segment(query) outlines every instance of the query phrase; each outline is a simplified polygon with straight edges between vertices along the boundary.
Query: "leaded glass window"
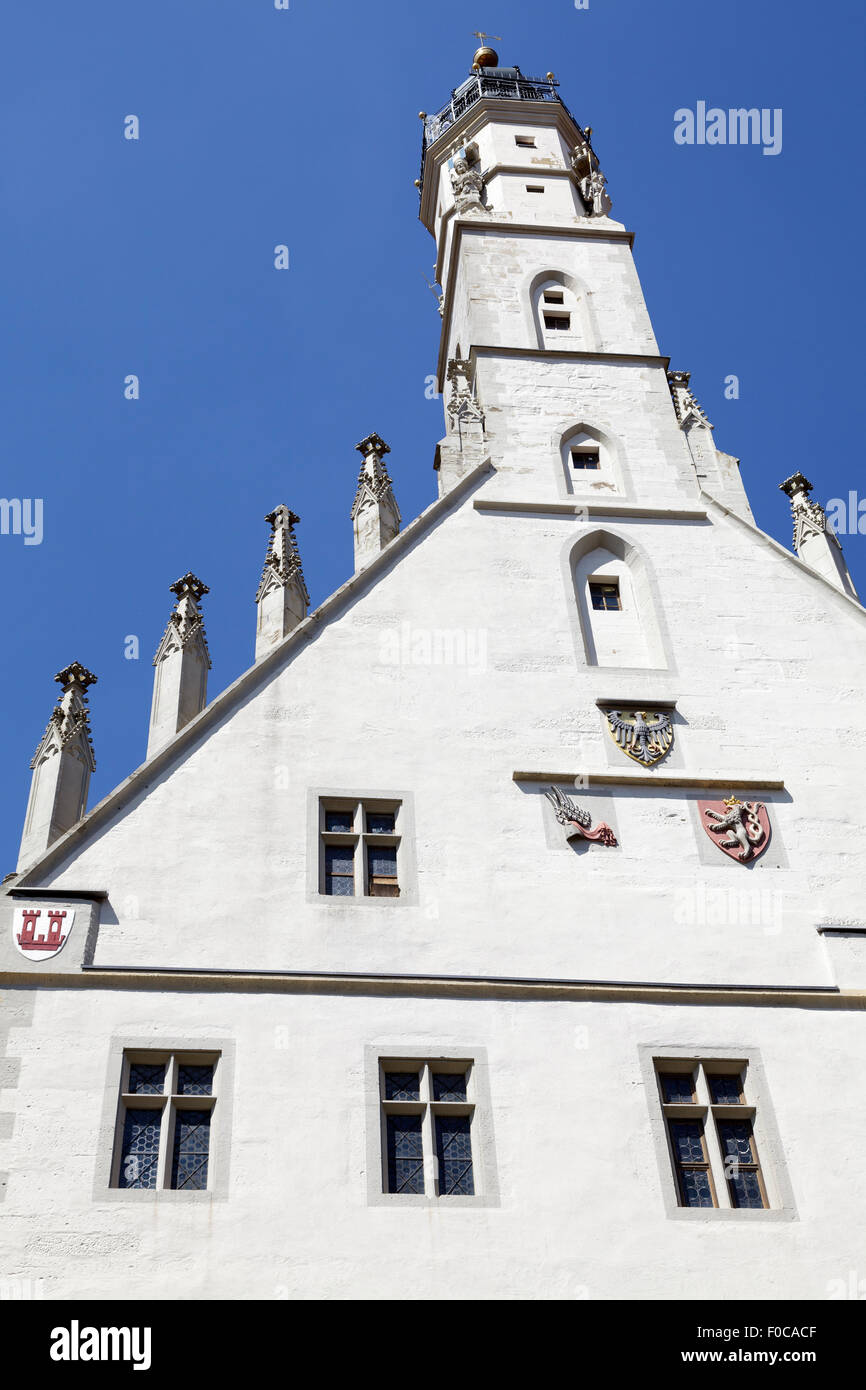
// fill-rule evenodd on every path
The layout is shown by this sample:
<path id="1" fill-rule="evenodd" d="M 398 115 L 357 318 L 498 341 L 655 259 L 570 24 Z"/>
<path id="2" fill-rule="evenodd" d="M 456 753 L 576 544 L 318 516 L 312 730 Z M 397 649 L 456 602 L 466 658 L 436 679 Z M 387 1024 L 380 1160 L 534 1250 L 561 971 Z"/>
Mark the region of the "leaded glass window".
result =
<path id="1" fill-rule="evenodd" d="M 713 1104 L 740 1104 L 742 1100 L 741 1079 L 740 1074 L 717 1074 L 708 1074 L 707 1079 Z"/>
<path id="2" fill-rule="evenodd" d="M 475 1175 L 472 1144 L 475 1109 L 471 1062 L 415 1061 L 381 1062 L 381 1103 L 383 1114 L 383 1189 L 391 1194 L 424 1196 L 428 1198 L 475 1196 Z"/>
<path id="3" fill-rule="evenodd" d="M 769 1204 L 754 1136 L 755 1108 L 750 1099 L 747 1063 L 726 1064 L 695 1062 L 690 1071 L 675 1068 L 670 1062 L 656 1061 L 663 1116 L 665 1120 L 680 1207 L 767 1208 Z"/>
<path id="4" fill-rule="evenodd" d="M 345 798 L 341 804 L 329 804 L 327 797 L 320 801 L 320 838 L 322 847 L 320 865 L 320 892 L 325 896 L 395 898 L 400 896 L 399 878 L 401 833 L 400 826 L 401 806 L 400 802 L 384 803 L 373 800 L 359 800 L 350 804 Z"/>
<path id="5" fill-rule="evenodd" d="M 424 1161 L 422 1137 L 422 1115 L 400 1114 L 387 1116 L 389 1192 L 398 1193 L 424 1194 Z"/>
<path id="6" fill-rule="evenodd" d="M 439 1161 L 438 1175 L 440 1195 L 474 1195 L 473 1173 L 470 1134 L 470 1121 L 468 1117 L 436 1115 L 437 1156 Z"/>
<path id="7" fill-rule="evenodd" d="M 206 1188 L 209 1150 L 211 1111 L 180 1109 L 176 1111 L 171 1186 L 176 1189 L 200 1190 Z"/>
<path id="8" fill-rule="evenodd" d="M 162 1094 L 165 1076 L 165 1063 L 160 1063 L 151 1065 L 139 1063 L 130 1064 L 129 1084 L 128 1089 L 129 1094 Z"/>
<path id="9" fill-rule="evenodd" d="M 124 1057 L 116 1144 L 111 1181 L 113 1186 L 126 1189 L 173 1189 L 190 1191 L 207 1189 L 211 1125 L 216 1103 L 215 1086 L 219 1056 L 190 1053 L 154 1053 L 149 1055 L 135 1052 Z"/>
<path id="10" fill-rule="evenodd" d="M 157 1182 L 162 1110 L 133 1109 L 126 1112 L 123 1131 L 119 1181 L 118 1185 L 123 1188 L 147 1189 L 156 1187 Z"/>

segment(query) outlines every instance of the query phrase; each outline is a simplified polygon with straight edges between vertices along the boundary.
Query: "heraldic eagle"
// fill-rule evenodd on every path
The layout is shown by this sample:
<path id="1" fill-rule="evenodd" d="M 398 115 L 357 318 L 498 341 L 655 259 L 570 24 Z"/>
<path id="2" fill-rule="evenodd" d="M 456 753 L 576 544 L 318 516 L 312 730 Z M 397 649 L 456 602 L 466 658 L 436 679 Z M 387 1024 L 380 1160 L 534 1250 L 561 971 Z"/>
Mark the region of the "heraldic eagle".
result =
<path id="1" fill-rule="evenodd" d="M 671 715 L 663 713 L 656 719 L 649 723 L 646 711 L 634 711 L 630 720 L 623 718 L 619 710 L 609 710 L 606 715 L 611 733 L 622 750 L 635 760 L 648 765 L 660 760 L 669 750 L 673 739 L 673 728 Z"/>

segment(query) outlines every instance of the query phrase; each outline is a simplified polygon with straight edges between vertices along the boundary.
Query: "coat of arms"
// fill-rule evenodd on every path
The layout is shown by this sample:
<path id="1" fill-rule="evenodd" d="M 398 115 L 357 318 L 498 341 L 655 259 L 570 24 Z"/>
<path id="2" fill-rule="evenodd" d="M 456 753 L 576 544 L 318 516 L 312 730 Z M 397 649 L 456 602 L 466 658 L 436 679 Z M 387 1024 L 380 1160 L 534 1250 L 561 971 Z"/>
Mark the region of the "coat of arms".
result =
<path id="1" fill-rule="evenodd" d="M 559 788 L 552 786 L 544 794 L 553 807 L 557 820 L 565 829 L 565 838 L 569 840 L 579 838 L 598 842 L 609 847 L 614 847 L 618 844 L 615 835 L 610 826 L 603 822 L 592 828 L 592 819 L 589 813 L 576 806 Z"/>
<path id="2" fill-rule="evenodd" d="M 670 713 L 663 711 L 649 712 L 645 710 L 623 711 L 611 709 L 605 712 L 609 732 L 622 751 L 638 763 L 647 766 L 657 763 L 669 752 L 673 741 L 673 721 Z"/>
<path id="3" fill-rule="evenodd" d="M 752 861 L 761 855 L 769 844 L 771 829 L 767 808 L 760 802 L 743 802 L 733 796 L 723 802 L 698 801 L 698 806 L 702 824 L 706 832 L 717 846 L 729 857 L 743 863 Z"/>
<path id="4" fill-rule="evenodd" d="M 40 963 L 58 954 L 69 937 L 75 916 L 75 910 L 71 908 L 60 909 L 36 907 L 26 907 L 14 909 L 12 924 L 13 943 L 21 954 L 32 961 Z"/>

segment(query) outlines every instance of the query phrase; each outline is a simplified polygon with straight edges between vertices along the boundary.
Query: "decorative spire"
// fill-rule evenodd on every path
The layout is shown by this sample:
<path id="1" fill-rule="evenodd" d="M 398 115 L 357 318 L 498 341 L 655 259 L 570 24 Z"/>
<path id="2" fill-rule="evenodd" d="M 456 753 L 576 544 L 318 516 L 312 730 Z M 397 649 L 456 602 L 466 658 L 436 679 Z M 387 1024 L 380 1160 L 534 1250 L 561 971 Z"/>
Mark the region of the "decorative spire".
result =
<path id="1" fill-rule="evenodd" d="M 697 401 L 690 387 L 690 372 L 667 371 L 667 379 L 678 423 L 681 429 L 691 420 L 709 429 L 714 429 L 704 411 Z"/>
<path id="2" fill-rule="evenodd" d="M 30 764 L 31 769 L 35 769 L 48 750 L 59 751 L 67 748 L 93 771 L 96 767 L 90 728 L 87 689 L 99 679 L 79 663 L 73 662 L 55 675 L 54 680 L 61 684 L 62 689 L 41 741 Z"/>
<path id="3" fill-rule="evenodd" d="M 169 587 L 178 599 L 153 659 L 155 674 L 147 752 L 148 759 L 204 708 L 206 701 L 207 673 L 211 666 L 203 619 L 197 603 L 209 588 L 190 571 Z"/>
<path id="4" fill-rule="evenodd" d="M 270 524 L 271 529 L 263 571 L 256 595 L 257 612 L 256 661 L 260 658 L 307 617 L 310 600 L 304 579 L 299 550 L 293 528 L 301 519 L 284 504 L 280 504 L 264 518 Z"/>
<path id="5" fill-rule="evenodd" d="M 358 484 L 351 512 L 354 527 L 356 571 L 381 551 L 400 530 L 401 518 L 384 458 L 391 450 L 378 434 L 372 433 L 354 447 L 362 454 L 363 461 L 359 473 Z"/>
<path id="6" fill-rule="evenodd" d="M 19 871 L 29 866 L 57 839 L 79 821 L 85 812 L 90 776 L 96 765 L 90 732 L 87 690 L 98 678 L 77 661 L 59 671 L 54 678 L 63 688 L 30 766 L 33 774 L 18 864 Z"/>
<path id="7" fill-rule="evenodd" d="M 850 597 L 858 597 L 846 565 L 840 540 L 828 527 L 826 515 L 822 506 L 811 498 L 812 483 L 798 470 L 779 485 L 789 498 L 793 517 L 793 546 L 799 558 L 808 566 Z"/>

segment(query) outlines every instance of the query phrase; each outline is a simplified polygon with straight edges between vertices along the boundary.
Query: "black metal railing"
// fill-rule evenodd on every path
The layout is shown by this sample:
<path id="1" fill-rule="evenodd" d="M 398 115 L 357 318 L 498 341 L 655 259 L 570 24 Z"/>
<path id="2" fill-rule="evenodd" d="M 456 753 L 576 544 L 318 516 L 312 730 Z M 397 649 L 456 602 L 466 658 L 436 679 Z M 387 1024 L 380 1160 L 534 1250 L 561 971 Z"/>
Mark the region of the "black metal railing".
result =
<path id="1" fill-rule="evenodd" d="M 423 186 L 426 151 L 474 104 L 485 97 L 492 97 L 523 101 L 555 101 L 561 105 L 582 134 L 582 130 L 556 90 L 559 84 L 554 80 L 528 78 L 519 73 L 514 76 L 488 73 L 482 71 L 453 91 L 449 102 L 438 112 L 425 118 L 423 130 L 420 181 Z"/>

